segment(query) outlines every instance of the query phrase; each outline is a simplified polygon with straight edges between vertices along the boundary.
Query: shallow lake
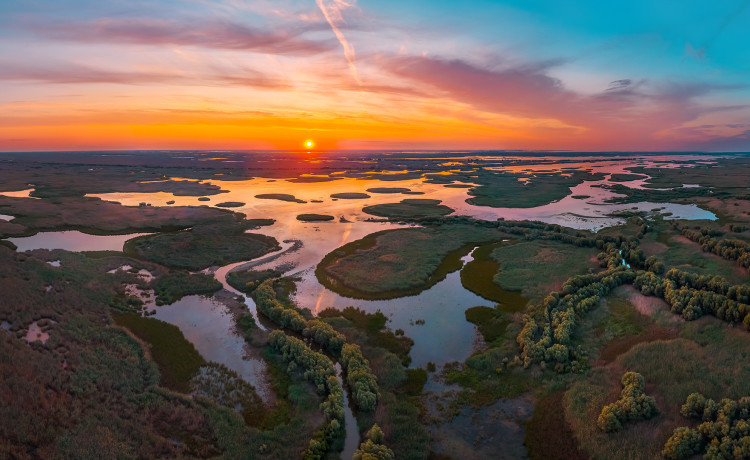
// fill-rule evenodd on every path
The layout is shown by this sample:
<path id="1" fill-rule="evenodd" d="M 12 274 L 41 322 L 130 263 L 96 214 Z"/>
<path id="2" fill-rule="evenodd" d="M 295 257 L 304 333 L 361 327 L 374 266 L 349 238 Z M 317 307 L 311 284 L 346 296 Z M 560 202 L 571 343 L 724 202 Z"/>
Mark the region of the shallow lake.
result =
<path id="1" fill-rule="evenodd" d="M 567 196 L 557 201 L 533 208 L 496 208 L 475 206 L 465 202 L 470 196 L 466 188 L 454 188 L 426 182 L 424 177 L 405 180 L 387 180 L 343 177 L 333 173 L 330 177 L 341 177 L 333 181 L 306 182 L 261 178 L 237 181 L 209 180 L 229 192 L 210 196 L 208 201 L 198 201 L 199 197 L 177 196 L 170 193 L 113 193 L 92 195 L 132 207 L 144 202 L 165 207 L 170 200 L 176 205 L 211 205 L 231 201 L 245 203 L 232 209 L 246 214 L 248 218 L 275 218 L 276 224 L 253 231 L 275 237 L 279 241 L 299 240 L 303 245 L 294 252 L 286 252 L 271 262 L 258 265 L 253 269 L 284 267 L 286 273 L 300 277 L 295 298 L 299 306 L 317 312 L 330 307 L 341 309 L 348 306 L 355 306 L 369 312 L 382 311 L 390 320 L 388 327 L 402 330 L 415 341 L 411 354 L 413 367 L 422 367 L 429 362 L 439 364 L 463 360 L 471 354 L 478 340 L 476 328 L 465 320 L 464 311 L 469 307 L 493 304 L 462 287 L 459 272 L 450 273 L 446 279 L 416 296 L 380 301 L 367 301 L 343 297 L 323 287 L 314 276 L 314 268 L 325 255 L 340 246 L 380 230 L 403 227 L 399 224 L 366 222 L 371 216 L 362 212 L 363 206 L 400 201 L 405 198 L 437 198 L 460 214 L 490 220 L 501 218 L 538 220 L 584 230 L 594 230 L 621 223 L 623 219 L 606 215 L 617 211 L 630 210 L 670 213 L 666 218 L 715 219 L 713 214 L 694 205 L 659 203 L 610 204 L 605 201 L 618 195 L 601 186 L 619 184 L 636 189 L 647 187 L 648 177 L 626 182 L 610 181 L 612 174 L 633 174 L 627 168 L 636 166 L 691 167 L 691 164 L 667 164 L 663 161 L 689 160 L 710 163 L 715 157 L 692 156 L 679 157 L 615 158 L 583 158 L 578 161 L 555 164 L 556 158 L 523 159 L 524 165 L 501 167 L 496 169 L 523 173 L 522 182 L 537 173 L 553 171 L 569 175 L 574 169 L 605 173 L 605 179 L 585 182 L 572 188 Z M 315 223 L 298 221 L 295 216 L 304 213 L 328 214 L 335 217 L 335 221 Z M 422 195 L 366 192 L 375 187 L 407 188 Z M 290 194 L 306 203 L 254 198 L 260 194 Z M 330 196 L 339 193 L 367 193 L 371 198 L 335 199 Z M 224 267 L 221 276 L 232 267 Z M 425 325 L 417 324 L 417 320 L 425 320 Z M 208 315 L 203 321 L 213 321 Z"/>
<path id="2" fill-rule="evenodd" d="M 195 295 L 184 297 L 173 304 L 156 308 L 155 318 L 177 326 L 182 332 L 186 339 L 193 343 L 200 354 L 208 361 L 214 361 L 225 365 L 236 372 L 244 379 L 255 387 L 258 393 L 264 401 L 268 402 L 270 391 L 265 375 L 266 369 L 265 360 L 250 356 L 253 351 L 246 343 L 243 337 L 236 333 L 233 318 L 226 306 L 210 298 Z"/>
<path id="3" fill-rule="evenodd" d="M 124 242 L 132 238 L 144 235 L 148 233 L 141 233 L 122 235 L 92 235 L 76 231 L 61 231 L 59 232 L 41 232 L 29 237 L 9 238 L 7 239 L 18 247 L 17 251 L 21 252 L 38 249 L 61 249 L 74 252 L 89 251 L 101 251 L 105 250 L 116 251 L 122 251 Z"/>

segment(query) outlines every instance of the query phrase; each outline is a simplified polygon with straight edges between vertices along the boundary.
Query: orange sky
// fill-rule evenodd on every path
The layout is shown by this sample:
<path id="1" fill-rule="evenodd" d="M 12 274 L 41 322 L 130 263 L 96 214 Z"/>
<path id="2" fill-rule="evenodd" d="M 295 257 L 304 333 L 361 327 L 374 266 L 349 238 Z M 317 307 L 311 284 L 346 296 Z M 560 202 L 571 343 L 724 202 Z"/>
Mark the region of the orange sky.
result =
<path id="1" fill-rule="evenodd" d="M 302 149 L 306 139 L 313 139 L 317 149 L 514 149 L 627 150 L 738 150 L 750 148 L 750 113 L 746 86 L 735 77 L 745 75 L 722 62 L 706 60 L 704 52 L 686 61 L 684 47 L 658 49 L 637 40 L 619 45 L 624 56 L 639 52 L 637 61 L 612 61 L 612 51 L 591 51 L 592 43 L 602 45 L 622 38 L 612 31 L 605 35 L 592 25 L 553 24 L 544 8 L 522 12 L 511 2 L 481 3 L 486 10 L 454 11 L 451 3 L 431 3 L 437 12 L 444 7 L 446 21 L 437 13 L 422 21 L 418 4 L 379 3 L 366 5 L 344 0 L 223 1 L 209 2 L 172 0 L 123 13 L 107 3 L 60 0 L 53 9 L 33 8 L 21 0 L 8 0 L 0 8 L 0 150 L 173 149 Z"/>

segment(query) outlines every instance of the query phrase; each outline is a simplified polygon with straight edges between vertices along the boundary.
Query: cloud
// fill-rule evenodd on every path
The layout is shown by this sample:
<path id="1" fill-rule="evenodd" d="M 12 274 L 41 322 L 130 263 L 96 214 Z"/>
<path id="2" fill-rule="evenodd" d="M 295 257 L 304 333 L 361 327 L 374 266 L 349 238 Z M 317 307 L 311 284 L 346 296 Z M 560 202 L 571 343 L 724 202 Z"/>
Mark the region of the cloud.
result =
<path id="1" fill-rule="evenodd" d="M 290 55 L 308 55 L 330 51 L 334 47 L 329 43 L 316 42 L 302 39 L 298 36 L 306 30 L 302 28 L 271 32 L 257 29 L 234 22 L 224 21 L 187 22 L 141 18 L 119 19 L 110 19 L 106 18 L 82 23 L 75 23 L 32 25 L 30 29 L 43 36 L 51 39 L 81 42 L 130 44 L 139 45 L 174 45 L 236 50 L 243 50 L 269 54 Z"/>
<path id="2" fill-rule="evenodd" d="M 383 60 L 386 69 L 397 76 L 417 82 L 426 90 L 431 89 L 435 97 L 450 98 L 488 112 L 520 117 L 560 120 L 564 126 L 583 128 L 577 131 L 581 142 L 603 142 L 607 140 L 634 148 L 659 141 L 674 142 L 662 134 L 707 113 L 725 110 L 736 110 L 742 106 L 713 106 L 699 103 L 696 99 L 714 92 L 741 89 L 744 85 L 720 85 L 704 83 L 652 82 L 646 80 L 634 81 L 630 79 L 616 80 L 597 94 L 581 94 L 566 88 L 560 80 L 549 74 L 561 61 L 548 61 L 498 69 L 481 68 L 460 60 L 446 60 L 422 56 L 390 56 Z"/>
<path id="3" fill-rule="evenodd" d="M 316 0 L 316 3 L 320 9 L 329 25 L 339 41 L 344 50 L 345 57 L 353 77 L 360 86 L 362 83 L 357 72 L 355 50 L 352 44 L 346 38 L 339 26 L 345 23 L 342 11 L 354 5 L 355 0 L 351 2 L 344 0 Z"/>
<path id="4" fill-rule="evenodd" d="M 0 80 L 11 81 L 27 81 L 58 84 L 81 84 L 102 83 L 132 85 L 146 85 L 155 84 L 178 85 L 221 86 L 226 85 L 245 86 L 269 89 L 281 89 L 290 87 L 287 83 L 271 77 L 252 69 L 241 68 L 229 69 L 221 69 L 215 68 L 215 73 L 209 74 L 174 73 L 118 70 L 107 70 L 83 65 L 67 63 L 48 63 L 44 65 L 29 65 L 0 61 Z"/>

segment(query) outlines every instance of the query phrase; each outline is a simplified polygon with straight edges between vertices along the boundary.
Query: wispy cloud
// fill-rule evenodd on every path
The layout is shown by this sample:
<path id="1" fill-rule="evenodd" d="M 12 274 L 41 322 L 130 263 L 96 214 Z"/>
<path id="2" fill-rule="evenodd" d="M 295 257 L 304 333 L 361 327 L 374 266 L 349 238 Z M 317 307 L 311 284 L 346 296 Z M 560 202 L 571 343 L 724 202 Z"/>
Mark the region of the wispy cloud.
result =
<path id="1" fill-rule="evenodd" d="M 132 85 L 151 85 L 156 84 L 179 85 L 216 86 L 228 85 L 254 87 L 268 89 L 281 89 L 290 87 L 287 83 L 271 77 L 253 69 L 241 68 L 226 69 L 214 68 L 212 73 L 176 72 L 156 72 L 104 69 L 83 65 L 64 62 L 60 63 L 47 62 L 43 65 L 23 64 L 0 61 L 0 81 L 26 81 L 59 84 L 87 84 L 98 83 Z"/>
<path id="2" fill-rule="evenodd" d="M 287 28 L 283 31 L 270 32 L 233 22 L 215 20 L 202 22 L 189 22 L 141 18 L 116 19 L 106 18 L 83 23 L 44 24 L 33 25 L 28 28 L 43 36 L 54 39 L 81 42 L 106 43 L 118 43 L 142 45 L 175 45 L 236 50 L 244 50 L 268 54 L 307 55 L 325 52 L 333 49 L 331 44 L 306 40 L 299 37 L 306 29 Z"/>
<path id="3" fill-rule="evenodd" d="M 355 5 L 355 1 L 349 2 L 345 0 L 316 0 L 316 3 L 320 9 L 343 48 L 347 62 L 353 77 L 360 86 L 362 83 L 357 72 L 355 50 L 353 46 L 347 39 L 341 30 L 340 25 L 345 24 L 342 11 Z"/>

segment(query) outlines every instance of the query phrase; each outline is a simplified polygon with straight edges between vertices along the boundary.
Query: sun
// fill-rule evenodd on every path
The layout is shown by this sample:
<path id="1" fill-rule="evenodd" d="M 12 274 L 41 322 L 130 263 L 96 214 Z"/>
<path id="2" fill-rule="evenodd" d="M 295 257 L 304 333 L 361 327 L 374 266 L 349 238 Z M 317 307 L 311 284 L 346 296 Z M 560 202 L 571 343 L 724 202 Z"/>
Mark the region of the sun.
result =
<path id="1" fill-rule="evenodd" d="M 312 149 L 315 145 L 314 141 L 310 139 L 306 140 L 305 140 L 303 144 L 306 149 Z"/>

